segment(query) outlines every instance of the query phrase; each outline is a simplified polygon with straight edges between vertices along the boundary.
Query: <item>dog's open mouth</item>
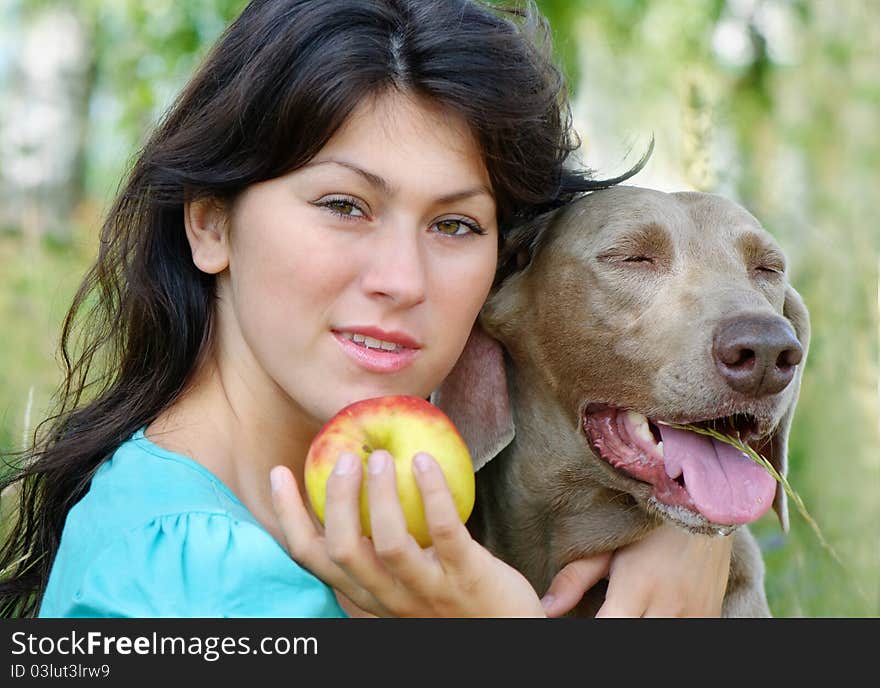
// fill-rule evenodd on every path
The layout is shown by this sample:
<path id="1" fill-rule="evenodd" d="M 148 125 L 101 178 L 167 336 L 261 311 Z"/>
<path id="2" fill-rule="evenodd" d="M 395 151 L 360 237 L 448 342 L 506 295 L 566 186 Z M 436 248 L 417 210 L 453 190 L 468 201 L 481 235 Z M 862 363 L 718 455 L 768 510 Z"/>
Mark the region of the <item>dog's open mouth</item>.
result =
<path id="1" fill-rule="evenodd" d="M 584 431 L 596 454 L 616 469 L 635 479 L 652 485 L 652 497 L 662 504 L 698 512 L 711 523 L 721 525 L 738 525 L 756 521 L 771 507 L 776 489 L 776 481 L 766 470 L 733 446 L 710 437 L 686 430 L 681 430 L 634 412 L 609 406 L 589 405 L 583 416 Z M 721 433 L 740 437 L 743 441 L 756 440 L 760 433 L 757 421 L 749 415 L 737 415 L 692 424 L 712 428 Z"/>

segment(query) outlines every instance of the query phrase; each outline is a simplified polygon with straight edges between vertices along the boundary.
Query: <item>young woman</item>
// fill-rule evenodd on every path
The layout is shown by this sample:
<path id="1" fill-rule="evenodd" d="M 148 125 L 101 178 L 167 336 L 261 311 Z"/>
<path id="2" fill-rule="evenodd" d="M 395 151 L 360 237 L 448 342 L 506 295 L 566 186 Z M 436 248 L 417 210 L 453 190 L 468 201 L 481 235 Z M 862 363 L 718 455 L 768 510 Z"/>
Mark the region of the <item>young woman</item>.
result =
<path id="1" fill-rule="evenodd" d="M 524 578 L 473 541 L 462 524 L 449 522 L 450 495 L 431 456 L 419 458 L 419 480 L 437 544 L 425 551 L 406 539 L 387 455 L 371 456 L 367 480 L 373 509 L 373 541 L 362 537 L 355 517 L 361 465 L 340 460 L 329 487 L 325 533 L 315 525 L 301 498 L 303 463 L 311 439 L 327 419 L 354 400 L 389 394 L 430 395 L 457 360 L 494 278 L 498 247 L 515 221 L 602 184 L 562 167 L 574 146 L 561 85 L 538 14 L 499 11 L 470 0 L 253 0 L 225 33 L 141 153 L 103 228 L 100 252 L 68 315 L 61 340 L 68 366 L 60 407 L 23 468 L 20 517 L 0 557 L 5 613 L 52 616 L 332 616 L 349 614 L 487 616 L 559 615 L 598 577 L 611 573 L 606 614 L 718 614 L 726 578 L 730 544 L 665 528 L 614 556 L 576 562 L 559 574 L 543 604 Z"/>

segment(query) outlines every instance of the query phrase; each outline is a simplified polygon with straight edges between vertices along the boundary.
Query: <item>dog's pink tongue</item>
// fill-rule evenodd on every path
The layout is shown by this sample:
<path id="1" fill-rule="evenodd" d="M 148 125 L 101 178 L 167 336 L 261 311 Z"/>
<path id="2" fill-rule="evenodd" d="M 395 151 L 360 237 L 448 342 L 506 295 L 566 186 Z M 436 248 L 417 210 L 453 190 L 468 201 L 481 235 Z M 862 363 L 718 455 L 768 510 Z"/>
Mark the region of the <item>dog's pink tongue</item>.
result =
<path id="1" fill-rule="evenodd" d="M 672 477 L 682 474 L 686 488 L 698 510 L 709 520 L 718 524 L 742 524 L 752 522 L 761 517 L 771 506 L 776 490 L 776 481 L 765 469 L 739 450 L 728 444 L 703 435 L 658 424 L 663 443 L 664 462 L 667 474 Z"/>

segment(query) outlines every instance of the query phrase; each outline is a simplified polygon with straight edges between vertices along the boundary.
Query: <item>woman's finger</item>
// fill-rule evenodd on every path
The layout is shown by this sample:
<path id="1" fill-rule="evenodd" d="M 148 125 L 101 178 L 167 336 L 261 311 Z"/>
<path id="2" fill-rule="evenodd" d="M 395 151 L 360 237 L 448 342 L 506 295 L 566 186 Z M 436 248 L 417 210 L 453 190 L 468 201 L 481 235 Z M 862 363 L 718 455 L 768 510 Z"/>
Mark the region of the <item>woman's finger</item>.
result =
<path id="1" fill-rule="evenodd" d="M 634 607 L 622 601 L 610 600 L 606 598 L 606 600 L 596 614 L 596 618 L 640 618 L 642 614 Z"/>
<path id="2" fill-rule="evenodd" d="M 393 457 L 387 451 L 377 450 L 371 454 L 368 460 L 368 472 L 367 485 L 372 539 L 376 554 L 392 574 L 408 586 L 423 584 L 426 573 L 425 566 L 429 561 L 408 530 L 398 493 Z"/>
<path id="3" fill-rule="evenodd" d="M 647 606 L 646 599 L 648 592 L 637 585 L 640 581 L 629 580 L 629 584 L 623 582 L 621 575 L 615 576 L 612 568 L 605 600 L 595 616 L 599 618 L 640 618 L 644 613 Z"/>
<path id="4" fill-rule="evenodd" d="M 284 545 L 292 559 L 315 575 L 328 585 L 341 591 L 356 604 L 366 610 L 379 615 L 388 615 L 388 611 L 378 604 L 374 597 L 362 587 L 357 585 L 344 570 L 331 560 L 328 554 L 325 538 L 319 533 L 303 501 L 295 480 L 290 470 L 283 466 L 275 466 L 270 473 L 272 500 L 273 507 L 284 537 Z"/>
<path id="5" fill-rule="evenodd" d="M 548 616 L 553 617 L 559 617 L 571 611 L 583 597 L 584 593 L 592 587 L 608 573 L 612 554 L 608 552 L 570 562 L 559 571 L 551 583 L 541 602 Z"/>
<path id="6" fill-rule="evenodd" d="M 270 472 L 271 494 L 273 507 L 284 537 L 284 545 L 290 556 L 298 562 L 314 571 L 308 563 L 319 564 L 324 550 L 323 542 L 304 504 L 291 471 L 286 466 L 276 466 Z"/>
<path id="7" fill-rule="evenodd" d="M 346 575 L 349 579 L 373 593 L 380 593 L 393 583 L 391 576 L 377 556 L 370 540 L 363 535 L 360 517 L 360 498 L 363 468 L 361 460 L 356 454 L 344 453 L 339 458 L 327 482 L 324 522 L 324 534 L 328 556 Z M 340 587 L 347 594 L 347 589 Z"/>
<path id="8" fill-rule="evenodd" d="M 473 539 L 459 516 L 454 500 L 440 466 L 432 456 L 421 451 L 413 458 L 413 471 L 422 499 L 428 531 L 431 537 L 434 554 L 444 569 L 451 571 L 460 571 L 470 560 L 475 551 Z"/>

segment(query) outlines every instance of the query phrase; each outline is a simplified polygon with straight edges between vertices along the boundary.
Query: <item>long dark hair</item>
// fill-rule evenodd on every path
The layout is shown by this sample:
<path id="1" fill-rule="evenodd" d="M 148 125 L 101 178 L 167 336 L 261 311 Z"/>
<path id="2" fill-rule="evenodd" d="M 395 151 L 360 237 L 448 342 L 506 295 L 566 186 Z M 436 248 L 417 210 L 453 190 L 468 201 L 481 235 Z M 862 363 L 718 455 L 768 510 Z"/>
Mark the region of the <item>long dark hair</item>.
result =
<path id="1" fill-rule="evenodd" d="M 522 218 L 561 203 L 579 192 L 609 185 L 563 165 L 578 144 L 572 133 L 563 77 L 553 63 L 546 23 L 530 2 L 521 9 L 502 9 L 472 0 L 253 0 L 228 28 L 141 151 L 103 225 L 98 257 L 83 280 L 64 322 L 60 346 L 65 371 L 52 415 L 37 426 L 30 451 L 16 455 L 15 470 L 0 486 L 20 484 L 19 509 L 0 552 L 0 616 L 28 616 L 37 614 L 69 509 L 83 497 L 97 468 L 137 429 L 152 421 L 182 393 L 211 340 L 214 279 L 195 268 L 183 226 L 183 203 L 205 196 L 231 202 L 249 185 L 280 176 L 304 164 L 319 151 L 364 97 L 394 88 L 428 99 L 466 119 L 482 150 L 494 189 L 502 232 Z"/>

